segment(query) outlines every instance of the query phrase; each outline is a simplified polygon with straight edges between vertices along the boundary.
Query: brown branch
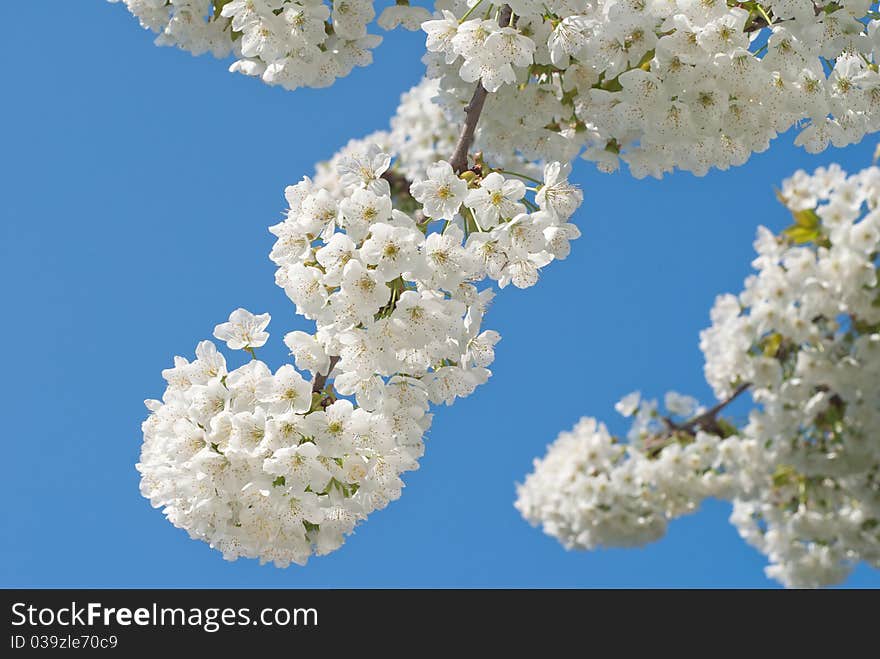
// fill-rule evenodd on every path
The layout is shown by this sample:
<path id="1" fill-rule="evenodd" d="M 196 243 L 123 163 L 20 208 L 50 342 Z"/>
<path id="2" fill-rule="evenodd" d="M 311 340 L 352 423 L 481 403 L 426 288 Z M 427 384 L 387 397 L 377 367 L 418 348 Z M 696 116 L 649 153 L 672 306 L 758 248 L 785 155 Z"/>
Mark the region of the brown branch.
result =
<path id="1" fill-rule="evenodd" d="M 387 180 L 391 189 L 392 194 L 396 194 L 412 198 L 409 192 L 411 182 L 401 173 L 391 169 L 389 169 L 381 174 L 381 178 Z"/>
<path id="2" fill-rule="evenodd" d="M 455 172 L 460 174 L 468 169 L 468 152 L 473 140 L 477 122 L 485 102 L 487 91 L 479 81 L 470 102 L 465 107 L 466 119 L 452 156 L 449 162 Z"/>
<path id="3" fill-rule="evenodd" d="M 755 16 L 751 23 L 747 25 L 744 29 L 744 33 L 746 34 L 763 29 L 769 26 L 763 17 L 759 16 Z M 773 25 L 775 25 L 784 21 L 780 21 L 774 22 Z"/>
<path id="4" fill-rule="evenodd" d="M 723 428 L 719 425 L 717 415 L 743 393 L 751 387 L 750 382 L 738 386 L 731 395 L 711 408 L 689 420 L 680 424 L 675 423 L 670 417 L 665 416 L 661 419 L 665 426 L 665 430 L 646 439 L 643 447 L 654 457 L 673 441 L 674 437 L 679 433 L 684 433 L 691 436 L 695 435 L 697 430 L 701 429 L 711 433 L 723 434 Z"/>
<path id="5" fill-rule="evenodd" d="M 329 375 L 340 360 L 340 356 L 331 356 L 329 362 L 329 367 L 326 374 L 316 374 L 313 383 L 312 389 L 313 393 L 319 393 L 324 389 Z"/>
<path id="6" fill-rule="evenodd" d="M 392 169 L 388 169 L 380 177 L 388 181 L 392 197 L 395 202 L 395 206 L 407 213 L 411 214 L 416 224 L 421 224 L 425 218 L 420 205 L 411 195 L 410 190 L 412 183 L 406 176 L 399 172 Z"/>
<path id="7" fill-rule="evenodd" d="M 731 395 L 708 410 L 681 425 L 676 426 L 676 430 L 692 431 L 697 428 L 703 428 L 707 426 L 714 426 L 717 422 L 716 418 L 718 414 L 751 386 L 751 383 L 744 383 L 739 386 Z"/>
<path id="8" fill-rule="evenodd" d="M 475 130 L 488 93 L 479 80 L 470 101 L 464 108 L 466 119 L 452 155 L 449 162 L 455 172 L 460 174 L 468 169 L 468 152 L 473 142 Z M 510 25 L 512 10 L 510 6 L 505 4 L 501 10 L 498 21 L 499 26 L 503 28 Z"/>
<path id="9" fill-rule="evenodd" d="M 449 161 L 455 172 L 460 174 L 468 169 L 468 153 L 473 141 L 476 127 L 488 93 L 480 81 L 478 82 L 471 100 L 465 108 L 466 118 L 454 151 Z M 313 382 L 312 391 L 319 394 L 324 388 L 330 373 L 339 361 L 340 357 L 331 355 L 327 374 L 316 374 Z M 389 170 L 382 175 L 389 183 L 392 188 L 396 188 L 408 195 L 409 183 L 405 177 Z M 512 10 L 510 6 L 505 4 L 502 8 L 498 20 L 499 26 L 503 28 L 509 26 L 511 22 Z"/>

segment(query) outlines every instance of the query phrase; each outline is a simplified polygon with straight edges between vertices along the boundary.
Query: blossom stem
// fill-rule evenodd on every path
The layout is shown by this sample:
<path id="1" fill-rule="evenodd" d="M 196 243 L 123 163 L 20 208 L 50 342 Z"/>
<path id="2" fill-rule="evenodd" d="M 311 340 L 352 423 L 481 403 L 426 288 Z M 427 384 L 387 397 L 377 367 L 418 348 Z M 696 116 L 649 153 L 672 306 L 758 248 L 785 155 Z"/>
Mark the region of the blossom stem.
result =
<path id="1" fill-rule="evenodd" d="M 492 169 L 492 171 L 502 174 L 513 176 L 535 183 L 539 185 L 543 185 L 543 181 L 538 180 L 529 176 L 519 173 L 507 170 L 501 169 Z"/>
<path id="2" fill-rule="evenodd" d="M 313 383 L 312 390 L 315 394 L 321 392 L 325 386 L 329 375 L 340 360 L 340 356 L 331 356 L 329 360 L 329 366 L 326 374 L 316 374 Z"/>
<path id="3" fill-rule="evenodd" d="M 773 23 L 772 19 L 769 16 L 766 11 L 760 3 L 756 3 L 756 7 L 758 11 L 768 26 L 771 26 Z"/>
<path id="4" fill-rule="evenodd" d="M 478 7 L 482 4 L 483 0 L 478 0 L 478 2 L 471 7 L 459 20 L 459 24 L 462 24 Z"/>
<path id="5" fill-rule="evenodd" d="M 449 162 L 455 172 L 460 174 L 468 169 L 468 152 L 473 142 L 475 130 L 488 93 L 481 81 L 477 83 L 472 99 L 465 108 L 466 119 L 452 155 Z M 510 6 L 505 4 L 502 9 L 498 22 L 502 28 L 509 25 L 512 13 Z"/>

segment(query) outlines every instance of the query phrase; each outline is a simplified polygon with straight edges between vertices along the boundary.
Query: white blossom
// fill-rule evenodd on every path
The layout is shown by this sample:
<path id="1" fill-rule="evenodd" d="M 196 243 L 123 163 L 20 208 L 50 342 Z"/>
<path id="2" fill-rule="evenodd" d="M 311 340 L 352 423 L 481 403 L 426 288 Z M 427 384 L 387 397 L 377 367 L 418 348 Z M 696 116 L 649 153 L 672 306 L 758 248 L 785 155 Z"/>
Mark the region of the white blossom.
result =
<path id="1" fill-rule="evenodd" d="M 242 308 L 238 308 L 229 315 L 229 321 L 217 325 L 214 330 L 214 336 L 221 341 L 225 341 L 230 349 L 258 348 L 264 345 L 270 335 L 264 331 L 270 320 L 270 314 L 255 315 Z"/>
<path id="2" fill-rule="evenodd" d="M 455 174 L 447 161 L 439 161 L 428 169 L 426 179 L 413 183 L 410 190 L 414 198 L 424 206 L 424 211 L 427 216 L 436 219 L 453 220 L 467 194 L 468 187 L 467 183 Z"/>

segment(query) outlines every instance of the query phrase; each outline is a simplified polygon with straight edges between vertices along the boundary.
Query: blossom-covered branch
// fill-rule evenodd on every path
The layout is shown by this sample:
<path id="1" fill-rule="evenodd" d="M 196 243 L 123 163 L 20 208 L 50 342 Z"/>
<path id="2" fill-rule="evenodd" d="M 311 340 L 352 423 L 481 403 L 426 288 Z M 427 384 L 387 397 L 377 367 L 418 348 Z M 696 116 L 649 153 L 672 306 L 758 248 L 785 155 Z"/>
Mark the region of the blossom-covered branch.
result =
<path id="1" fill-rule="evenodd" d="M 468 152 L 473 142 L 475 130 L 487 96 L 488 92 L 480 79 L 476 85 L 473 95 L 464 109 L 466 118 L 454 151 L 449 162 L 455 172 L 459 174 L 468 169 Z M 509 26 L 511 19 L 512 11 L 510 5 L 505 4 L 502 8 L 498 20 L 499 27 L 504 28 Z"/>
<path id="2" fill-rule="evenodd" d="M 250 557 L 284 566 L 336 550 L 360 522 L 401 495 L 403 474 L 418 467 L 431 419 L 430 404 L 452 403 L 487 382 L 500 334 L 481 325 L 495 293 L 485 280 L 522 288 L 536 284 L 540 269 L 569 254 L 569 241 L 580 234 L 568 220 L 582 202 L 582 193 L 568 182 L 565 164 L 546 164 L 539 188 L 528 190 L 521 179 L 493 172 L 461 178 L 435 152 L 455 140 L 446 118 L 424 112 L 424 95 L 432 93 L 431 83 L 423 83 L 406 94 L 390 130 L 353 141 L 310 176 L 284 190 L 288 206 L 285 220 L 269 228 L 277 239 L 269 257 L 277 267 L 275 279 L 303 317 L 314 323 L 314 332 L 294 331 L 283 336 L 294 362 L 273 370 L 253 352 L 267 342 L 269 315 L 237 310 L 213 333 L 233 350 L 246 350 L 255 358 L 233 370 L 212 341 L 199 343 L 194 362 L 180 357 L 163 373 L 168 384 L 161 401 L 149 400 L 140 469 L 142 492 L 175 524 L 222 551 L 226 558 Z M 521 161 L 504 165 L 533 171 L 536 165 Z"/>
<path id="3" fill-rule="evenodd" d="M 489 119 L 480 129 L 486 154 L 496 161 L 520 153 L 530 160 L 569 162 L 580 155 L 608 172 L 625 162 L 636 177 L 663 175 L 678 167 L 698 174 L 743 164 L 753 152 L 764 151 L 778 134 L 796 127 L 798 144 L 813 152 L 857 142 L 880 127 L 877 3 L 747 2 L 710 2 L 635 3 L 607 0 L 580 5 L 557 1 L 521 0 L 510 5 L 516 18 L 500 26 L 501 6 L 487 1 L 437 0 L 433 17 L 423 8 L 402 5 L 386 8 L 377 21 L 381 27 L 423 28 L 427 35 L 427 75 L 440 83 L 440 102 L 451 122 L 458 123 L 466 106 L 476 111 L 484 101 Z M 367 32 L 376 13 L 371 0 L 349 0 L 341 4 L 290 0 L 124 0 L 143 25 L 159 34 L 157 43 L 237 58 L 230 69 L 290 88 L 327 86 L 356 67 L 368 65 L 381 38 Z M 489 100 L 474 84 L 494 94 Z"/>
<path id="4" fill-rule="evenodd" d="M 706 359 L 705 374 L 721 402 L 701 413 L 695 400 L 672 393 L 666 396 L 667 415 L 661 414 L 656 403 L 631 394 L 618 404 L 618 411 L 635 419 L 626 442 L 617 441 L 594 419 L 584 419 L 570 432 L 561 434 L 518 490 L 517 507 L 526 518 L 571 548 L 638 545 L 661 538 L 670 519 L 696 510 L 703 498 L 714 497 L 733 501 L 732 521 L 744 539 L 768 556 L 767 575 L 789 586 L 822 586 L 842 582 L 860 560 L 880 568 L 880 279 L 880 169 L 872 167 L 849 177 L 836 165 L 809 175 L 801 170 L 783 184 L 780 195 L 795 222 L 778 237 L 761 227 L 756 243 L 756 272 L 739 296 L 720 295 L 711 313 L 712 326 L 701 334 L 701 347 Z M 747 389 L 756 403 L 744 423 L 720 418 L 718 413 Z"/>
<path id="5" fill-rule="evenodd" d="M 578 231 L 569 220 L 584 198 L 568 181 L 571 163 L 579 156 L 610 172 L 625 162 L 637 178 L 682 169 L 700 175 L 744 163 L 790 127 L 800 131 L 795 142 L 812 152 L 853 143 L 880 129 L 880 24 L 876 3 L 856 2 L 681 0 L 665 2 L 522 0 L 500 5 L 487 0 L 437 0 L 434 13 L 404 2 L 385 9 L 376 21 L 384 30 L 400 26 L 426 32 L 426 79 L 406 94 L 390 129 L 355 141 L 287 191 L 288 217 L 274 227 L 276 282 L 315 329 L 284 336 L 295 362 L 272 371 L 254 352 L 267 340 L 268 315 L 237 309 L 214 335 L 253 359 L 233 370 L 211 341 L 198 344 L 195 361 L 176 358 L 162 401 L 149 400 L 141 464 L 142 490 L 174 523 L 232 557 L 250 556 L 284 565 L 337 549 L 358 522 L 400 495 L 402 473 L 418 467 L 432 404 L 451 403 L 486 382 L 499 334 L 481 326 L 494 292 L 483 281 L 529 288 L 552 261 L 565 258 Z M 694 509 L 706 495 L 732 499 L 740 533 L 770 556 L 772 576 L 792 585 L 819 585 L 843 578 L 851 563 L 880 556 L 876 443 L 865 441 L 879 424 L 876 355 L 880 341 L 876 276 L 877 170 L 846 179 L 830 170 L 789 180 L 781 193 L 796 222 L 783 236 L 759 233 L 757 275 L 742 295 L 719 298 L 702 344 L 718 404 L 704 412 L 688 397 L 666 396 L 667 415 L 637 396 L 620 406 L 637 418 L 626 444 L 589 419 L 562 437 L 520 490 L 520 510 L 570 547 L 637 544 L 663 535 L 668 519 Z M 122 0 L 159 43 L 234 59 L 230 69 L 285 88 L 324 87 L 368 63 L 382 38 L 368 32 L 376 14 L 372 0 Z M 741 427 L 720 415 L 748 387 L 757 406 Z"/>
<path id="6" fill-rule="evenodd" d="M 750 383 L 742 383 L 732 393 L 709 409 L 684 422 L 677 423 L 668 417 L 662 418 L 667 427 L 668 434 L 683 433 L 695 434 L 699 429 L 720 434 L 718 415 L 750 387 Z"/>

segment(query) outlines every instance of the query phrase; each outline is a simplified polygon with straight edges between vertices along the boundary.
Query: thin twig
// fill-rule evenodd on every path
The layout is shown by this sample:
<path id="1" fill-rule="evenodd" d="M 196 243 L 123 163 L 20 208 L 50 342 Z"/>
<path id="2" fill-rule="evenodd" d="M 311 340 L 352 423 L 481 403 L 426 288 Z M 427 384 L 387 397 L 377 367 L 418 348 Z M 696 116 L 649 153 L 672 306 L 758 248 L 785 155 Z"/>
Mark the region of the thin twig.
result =
<path id="1" fill-rule="evenodd" d="M 743 393 L 750 388 L 751 383 L 743 383 L 729 396 L 725 400 L 721 401 L 705 412 L 692 419 L 679 427 L 681 429 L 690 430 L 697 428 L 702 427 L 708 423 L 714 423 L 718 414 Z"/>
<path id="2" fill-rule="evenodd" d="M 739 386 L 731 395 L 708 410 L 681 424 L 675 422 L 668 416 L 660 417 L 666 429 L 646 439 L 644 447 L 651 455 L 655 456 L 673 441 L 680 432 L 694 437 L 698 429 L 715 434 L 723 434 L 724 430 L 720 425 L 717 418 L 718 414 L 744 392 L 750 388 L 751 383 L 746 383 Z"/>
<path id="3" fill-rule="evenodd" d="M 412 198 L 409 192 L 409 189 L 412 183 L 402 174 L 392 169 L 389 169 L 381 174 L 381 177 L 389 182 L 392 192 L 409 198 L 410 200 Z"/>
<path id="4" fill-rule="evenodd" d="M 675 426 L 676 430 L 692 431 L 696 428 L 701 428 L 707 425 L 715 424 L 717 415 L 750 387 L 750 383 L 742 384 L 727 398 L 706 411 L 683 424 Z"/>
<path id="5" fill-rule="evenodd" d="M 449 162 L 455 172 L 459 174 L 468 169 L 468 152 L 473 142 L 475 130 L 488 93 L 480 81 L 478 81 L 473 96 L 464 109 L 466 116 L 459 138 Z M 499 26 L 503 28 L 509 26 L 512 13 L 511 7 L 505 4 L 502 9 L 498 21 Z"/>
<path id="6" fill-rule="evenodd" d="M 465 108 L 466 118 L 454 151 L 449 161 L 455 172 L 460 174 L 468 168 L 468 153 L 474 137 L 474 133 L 488 93 L 480 81 L 478 82 L 471 100 Z M 339 356 L 331 356 L 327 374 L 317 374 L 314 379 L 312 391 L 317 394 L 324 389 L 329 375 L 340 360 Z M 503 28 L 510 25 L 512 10 L 510 6 L 505 4 L 500 13 L 498 21 L 499 26 Z M 406 179 L 389 172 L 385 177 L 391 185 L 401 185 L 406 183 Z"/>
<path id="7" fill-rule="evenodd" d="M 329 367 L 326 374 L 316 374 L 313 383 L 312 391 L 315 393 L 321 392 L 324 388 L 329 375 L 340 360 L 340 356 L 331 356 L 329 360 Z"/>
<path id="8" fill-rule="evenodd" d="M 782 23 L 787 22 L 794 19 L 783 19 L 767 21 L 767 18 L 775 19 L 777 17 L 772 17 L 759 15 L 752 18 L 752 22 L 745 26 L 744 31 L 746 34 L 763 29 L 767 27 L 773 27 Z M 831 3 L 824 5 L 819 5 L 814 2 L 814 15 L 819 16 Z"/>

